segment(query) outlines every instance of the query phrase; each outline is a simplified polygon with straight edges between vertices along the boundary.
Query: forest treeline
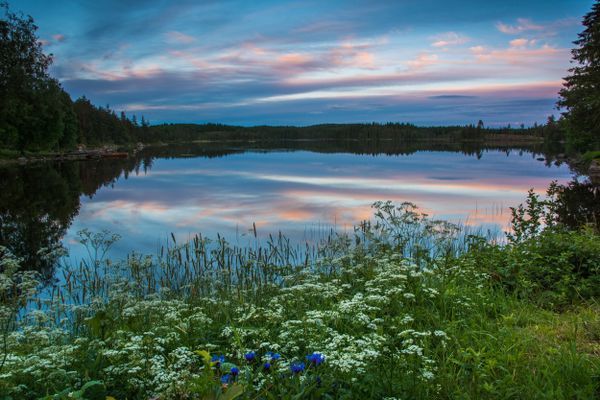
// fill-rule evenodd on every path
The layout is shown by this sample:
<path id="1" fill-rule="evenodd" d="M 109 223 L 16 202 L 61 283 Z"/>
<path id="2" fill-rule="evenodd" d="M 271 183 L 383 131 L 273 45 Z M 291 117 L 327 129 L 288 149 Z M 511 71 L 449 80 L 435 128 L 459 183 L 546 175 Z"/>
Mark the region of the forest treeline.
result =
<path id="1" fill-rule="evenodd" d="M 244 127 L 216 124 L 166 124 L 151 126 L 142 130 L 139 137 L 141 142 L 178 142 L 202 140 L 213 141 L 222 140 L 243 141 L 250 140 L 267 141 L 300 140 L 370 141 L 394 141 L 448 139 L 457 140 L 485 140 L 501 135 L 506 139 L 518 140 L 524 138 L 538 137 L 553 141 L 564 139 L 562 135 L 562 130 L 553 118 L 549 118 L 549 122 L 544 125 L 538 125 L 528 128 L 522 127 L 515 129 L 510 127 L 500 128 L 485 128 L 481 121 L 477 125 L 430 127 L 421 127 L 407 123 L 334 124 L 324 124 L 301 127 L 289 126 L 262 126 Z"/>

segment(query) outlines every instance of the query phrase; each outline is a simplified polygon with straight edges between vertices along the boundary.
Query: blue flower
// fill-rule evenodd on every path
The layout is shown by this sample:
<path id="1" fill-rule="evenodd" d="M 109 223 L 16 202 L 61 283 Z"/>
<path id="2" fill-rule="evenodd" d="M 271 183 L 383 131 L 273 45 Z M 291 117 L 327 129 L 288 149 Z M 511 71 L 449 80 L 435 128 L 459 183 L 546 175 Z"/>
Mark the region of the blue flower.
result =
<path id="1" fill-rule="evenodd" d="M 217 367 L 221 365 L 220 364 L 225 362 L 225 357 L 221 355 L 215 355 L 211 357 L 211 362 L 213 362 Z"/>
<path id="2" fill-rule="evenodd" d="M 239 369 L 236 367 L 232 367 L 230 371 L 231 375 L 235 376 L 234 377 L 238 375 L 239 373 Z"/>
<path id="3" fill-rule="evenodd" d="M 325 356 L 319 353 L 314 352 L 311 354 L 306 356 L 307 361 L 312 365 L 317 366 L 321 364 L 325 361 Z"/>
<path id="4" fill-rule="evenodd" d="M 253 351 L 251 351 L 245 354 L 245 358 L 247 362 L 253 362 L 256 358 L 256 353 Z"/>
<path id="5" fill-rule="evenodd" d="M 222 376 L 220 380 L 222 384 L 227 384 L 231 382 L 232 380 L 232 376 L 230 374 L 226 374 Z"/>
<path id="6" fill-rule="evenodd" d="M 267 362 L 265 363 L 264 364 L 264 369 L 268 371 L 269 369 L 270 371 L 271 365 L 269 362 Z"/>
<path id="7" fill-rule="evenodd" d="M 267 356 L 273 361 L 276 361 L 280 359 L 281 357 L 282 356 L 278 353 L 271 352 L 267 352 Z"/>
<path id="8" fill-rule="evenodd" d="M 305 364 L 301 362 L 295 362 L 290 365 L 291 372 L 295 374 L 297 374 L 303 372 L 305 369 Z"/>

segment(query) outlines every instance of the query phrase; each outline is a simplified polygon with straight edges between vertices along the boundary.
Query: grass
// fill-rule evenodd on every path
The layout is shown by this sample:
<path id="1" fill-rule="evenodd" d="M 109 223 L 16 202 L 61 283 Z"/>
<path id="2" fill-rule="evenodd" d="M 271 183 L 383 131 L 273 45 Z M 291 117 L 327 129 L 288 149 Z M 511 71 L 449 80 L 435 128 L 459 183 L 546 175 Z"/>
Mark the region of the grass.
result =
<path id="1" fill-rule="evenodd" d="M 588 163 L 594 160 L 600 160 L 600 150 L 595 150 L 597 151 L 588 151 L 582 155 L 582 159 L 586 162 L 588 162 Z"/>
<path id="2" fill-rule="evenodd" d="M 534 235 L 518 242 L 499 245 L 480 238 L 465 238 L 457 227 L 444 222 L 428 220 L 409 204 L 376 203 L 375 219 L 356 228 L 354 235 L 333 237 L 311 247 L 294 247 L 282 235 L 250 248 L 235 248 L 219 237 L 213 242 L 199 236 L 189 243 L 173 243 L 156 257 L 133 255 L 121 263 L 103 259 L 117 237 L 83 231 L 80 242 L 90 250 L 88 261 L 76 266 L 64 266 L 60 284 L 46 289 L 36 287 L 34 276 L 17 273 L 18 260 L 2 249 L 2 319 L 5 330 L 4 362 L 0 368 L 0 397 L 18 399 L 104 399 L 107 395 L 119 399 L 299 399 L 303 398 L 378 399 L 489 399 L 504 398 L 591 399 L 600 394 L 600 311 L 594 292 L 587 298 L 561 298 L 564 302 L 551 307 L 533 301 L 540 291 L 529 289 L 532 275 L 524 271 L 508 282 L 503 276 L 507 261 L 539 260 L 547 255 L 530 244 L 539 238 Z M 560 290 L 561 274 L 543 278 L 548 290 Z M 587 236 L 579 242 L 591 257 L 600 255 Z M 574 288 L 581 284 L 579 280 L 570 281 Z"/>

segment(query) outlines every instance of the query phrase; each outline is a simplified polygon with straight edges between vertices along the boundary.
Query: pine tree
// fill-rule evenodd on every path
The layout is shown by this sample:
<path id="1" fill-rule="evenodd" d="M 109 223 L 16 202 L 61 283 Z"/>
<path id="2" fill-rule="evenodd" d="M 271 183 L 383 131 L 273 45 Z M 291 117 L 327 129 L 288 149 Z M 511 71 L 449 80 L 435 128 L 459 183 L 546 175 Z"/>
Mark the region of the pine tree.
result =
<path id="1" fill-rule="evenodd" d="M 37 27 L 31 17 L 11 12 L 8 3 L 0 0 L 0 146 L 21 150 L 40 150 L 73 147 L 76 137 L 75 118 L 70 97 L 64 92 L 59 83 L 48 75 L 48 68 L 52 61 L 51 55 L 44 54 L 42 46 L 36 33 Z"/>
<path id="2" fill-rule="evenodd" d="M 583 21 L 584 30 L 578 35 L 578 39 L 573 43 L 577 46 L 572 50 L 572 62 L 577 64 L 568 71 L 572 74 L 565 78 L 564 88 L 559 93 L 561 97 L 558 102 L 558 106 L 566 109 L 563 114 L 566 125 L 569 142 L 578 150 L 584 150 L 592 148 L 600 148 L 600 0 L 596 0 L 590 12 L 584 16 Z"/>

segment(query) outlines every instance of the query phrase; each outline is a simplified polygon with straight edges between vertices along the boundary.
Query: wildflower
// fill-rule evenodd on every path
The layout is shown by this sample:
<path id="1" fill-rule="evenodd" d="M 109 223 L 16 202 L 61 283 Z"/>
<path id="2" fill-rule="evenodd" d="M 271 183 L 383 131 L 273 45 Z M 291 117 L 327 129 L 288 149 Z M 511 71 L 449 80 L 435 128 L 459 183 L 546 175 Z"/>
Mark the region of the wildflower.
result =
<path id="1" fill-rule="evenodd" d="M 227 384 L 231 382 L 232 380 L 232 376 L 230 374 L 226 374 L 222 376 L 220 380 L 222 384 Z"/>
<path id="2" fill-rule="evenodd" d="M 319 353 L 314 352 L 311 354 L 306 356 L 307 361 L 312 365 L 317 366 L 321 364 L 325 361 L 325 356 Z"/>
<path id="3" fill-rule="evenodd" d="M 275 361 L 279 360 L 281 357 L 280 353 L 268 352 L 267 355 L 270 359 L 270 360 Z"/>
<path id="4" fill-rule="evenodd" d="M 295 374 L 298 374 L 304 371 L 305 369 L 305 364 L 301 362 L 295 362 L 290 365 L 291 372 Z"/>
<path id="5" fill-rule="evenodd" d="M 224 363 L 225 361 L 225 357 L 221 355 L 213 355 L 211 359 L 211 363 L 212 363 L 218 368 L 220 367 L 221 363 Z"/>
<path id="6" fill-rule="evenodd" d="M 239 369 L 236 367 L 232 367 L 230 371 L 230 374 L 235 377 L 236 376 L 239 374 Z"/>
<path id="7" fill-rule="evenodd" d="M 245 358 L 247 362 L 252 363 L 256 358 L 256 353 L 253 351 L 251 351 L 245 354 Z"/>
<path id="8" fill-rule="evenodd" d="M 422 372 L 422 377 L 427 380 L 430 380 L 434 378 L 436 376 L 430 371 L 425 370 L 425 371 Z"/>
<path id="9" fill-rule="evenodd" d="M 268 362 L 264 363 L 264 367 L 263 365 L 265 371 L 269 371 L 271 367 L 271 364 Z"/>

